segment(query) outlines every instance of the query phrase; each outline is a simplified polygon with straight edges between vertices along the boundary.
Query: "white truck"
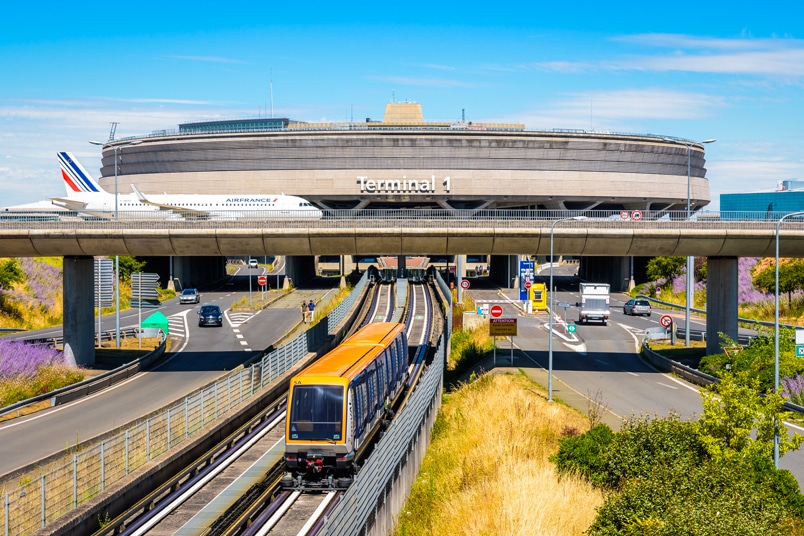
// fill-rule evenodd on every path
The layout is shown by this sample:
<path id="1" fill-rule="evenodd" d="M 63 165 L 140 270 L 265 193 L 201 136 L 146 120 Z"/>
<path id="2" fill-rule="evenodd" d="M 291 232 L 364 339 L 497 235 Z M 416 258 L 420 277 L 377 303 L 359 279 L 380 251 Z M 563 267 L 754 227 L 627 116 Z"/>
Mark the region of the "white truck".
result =
<path id="1" fill-rule="evenodd" d="M 609 304 L 610 294 L 610 285 L 605 283 L 579 283 L 581 300 L 578 305 L 579 311 L 578 323 L 586 323 L 590 321 L 601 321 L 605 326 L 610 315 L 610 308 Z"/>

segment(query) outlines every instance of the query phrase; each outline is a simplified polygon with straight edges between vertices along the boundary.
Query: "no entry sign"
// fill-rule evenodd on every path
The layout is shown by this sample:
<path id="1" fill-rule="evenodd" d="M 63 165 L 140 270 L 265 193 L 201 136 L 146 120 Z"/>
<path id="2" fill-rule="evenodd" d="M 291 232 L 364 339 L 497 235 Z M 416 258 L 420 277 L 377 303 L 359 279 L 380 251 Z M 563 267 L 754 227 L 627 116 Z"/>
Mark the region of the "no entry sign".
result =
<path id="1" fill-rule="evenodd" d="M 266 285 L 267 281 L 267 278 L 268 277 L 260 275 L 262 276 L 258 276 L 257 280 L 258 284 L 262 286 Z"/>
<path id="2" fill-rule="evenodd" d="M 496 318 L 500 317 L 503 313 L 503 308 L 499 305 L 495 305 L 490 308 L 490 313 L 492 317 Z"/>

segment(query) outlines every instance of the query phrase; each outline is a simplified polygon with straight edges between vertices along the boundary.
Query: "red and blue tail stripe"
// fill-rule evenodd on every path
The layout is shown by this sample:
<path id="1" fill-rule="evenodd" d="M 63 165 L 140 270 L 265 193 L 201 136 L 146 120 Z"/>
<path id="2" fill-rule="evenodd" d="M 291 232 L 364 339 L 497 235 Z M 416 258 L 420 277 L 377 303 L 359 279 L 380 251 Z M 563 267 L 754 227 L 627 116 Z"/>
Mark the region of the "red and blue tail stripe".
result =
<path id="1" fill-rule="evenodd" d="M 71 153 L 65 152 L 60 152 L 57 154 L 59 161 L 63 179 L 68 187 L 68 191 L 79 192 L 101 192 L 100 188 L 94 180 L 86 171 L 80 163 L 75 160 Z"/>

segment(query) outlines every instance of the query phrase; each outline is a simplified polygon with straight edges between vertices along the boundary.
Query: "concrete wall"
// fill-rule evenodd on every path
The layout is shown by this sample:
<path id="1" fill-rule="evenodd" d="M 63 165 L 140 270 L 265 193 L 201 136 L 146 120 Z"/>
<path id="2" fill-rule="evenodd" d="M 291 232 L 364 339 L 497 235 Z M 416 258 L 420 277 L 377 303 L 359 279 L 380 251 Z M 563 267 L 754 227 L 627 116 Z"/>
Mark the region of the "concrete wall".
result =
<path id="1" fill-rule="evenodd" d="M 66 361 L 71 365 L 88 366 L 95 363 L 94 334 L 95 323 L 94 318 L 95 297 L 94 290 L 94 258 L 90 257 L 66 256 L 63 261 L 63 305 L 64 319 L 63 323 L 64 353 Z"/>

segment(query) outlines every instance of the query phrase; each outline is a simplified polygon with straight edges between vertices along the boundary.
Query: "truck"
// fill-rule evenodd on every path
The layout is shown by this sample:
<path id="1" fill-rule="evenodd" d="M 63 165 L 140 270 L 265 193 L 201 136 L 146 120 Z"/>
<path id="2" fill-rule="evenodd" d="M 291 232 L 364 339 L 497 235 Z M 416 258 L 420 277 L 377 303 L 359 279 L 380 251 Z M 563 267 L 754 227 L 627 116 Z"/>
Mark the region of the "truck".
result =
<path id="1" fill-rule="evenodd" d="M 610 315 L 610 308 L 609 304 L 610 294 L 610 285 L 606 283 L 579 283 L 581 301 L 577 305 L 579 309 L 579 314 L 578 323 L 586 323 L 590 321 L 599 321 L 606 325 Z"/>

